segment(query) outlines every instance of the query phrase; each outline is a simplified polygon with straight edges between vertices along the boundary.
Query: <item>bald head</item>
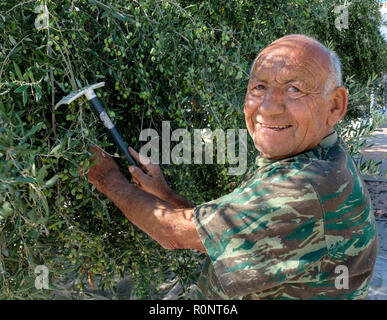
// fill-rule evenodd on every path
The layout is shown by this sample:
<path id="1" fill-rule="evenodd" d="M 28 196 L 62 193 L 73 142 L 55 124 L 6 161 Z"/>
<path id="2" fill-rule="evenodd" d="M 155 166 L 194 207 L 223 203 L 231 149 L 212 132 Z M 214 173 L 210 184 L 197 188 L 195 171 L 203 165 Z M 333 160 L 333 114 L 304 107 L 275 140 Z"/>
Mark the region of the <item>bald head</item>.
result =
<path id="1" fill-rule="evenodd" d="M 295 34 L 285 36 L 276 40 L 264 49 L 261 52 L 254 61 L 251 68 L 250 75 L 253 70 L 257 62 L 261 60 L 273 51 L 277 52 L 283 52 L 287 54 L 297 54 L 299 60 L 304 59 L 312 59 L 322 66 L 326 71 L 318 76 L 322 76 L 326 73 L 325 79 L 321 79 L 325 84 L 324 93 L 327 94 L 336 87 L 342 85 L 342 79 L 341 64 L 338 55 L 316 40 L 312 38 L 302 35 Z"/>

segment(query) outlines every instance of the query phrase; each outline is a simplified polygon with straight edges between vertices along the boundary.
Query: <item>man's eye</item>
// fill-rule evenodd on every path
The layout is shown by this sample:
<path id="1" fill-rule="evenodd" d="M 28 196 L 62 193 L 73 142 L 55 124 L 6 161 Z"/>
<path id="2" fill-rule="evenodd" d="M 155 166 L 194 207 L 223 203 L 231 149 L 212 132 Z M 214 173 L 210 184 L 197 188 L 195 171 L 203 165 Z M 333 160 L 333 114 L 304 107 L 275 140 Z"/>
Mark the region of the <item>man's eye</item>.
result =
<path id="1" fill-rule="evenodd" d="M 260 84 L 261 85 L 258 85 L 252 88 L 251 91 L 252 94 L 258 96 L 262 96 L 260 95 L 264 94 L 265 86 Z"/>
<path id="2" fill-rule="evenodd" d="M 288 91 L 293 92 L 300 92 L 300 91 L 297 87 L 293 86 L 289 87 Z"/>
<path id="3" fill-rule="evenodd" d="M 255 86 L 252 90 L 253 93 L 255 94 L 259 94 L 263 92 L 264 89 L 265 91 L 265 86 L 260 84 L 260 85 Z"/>

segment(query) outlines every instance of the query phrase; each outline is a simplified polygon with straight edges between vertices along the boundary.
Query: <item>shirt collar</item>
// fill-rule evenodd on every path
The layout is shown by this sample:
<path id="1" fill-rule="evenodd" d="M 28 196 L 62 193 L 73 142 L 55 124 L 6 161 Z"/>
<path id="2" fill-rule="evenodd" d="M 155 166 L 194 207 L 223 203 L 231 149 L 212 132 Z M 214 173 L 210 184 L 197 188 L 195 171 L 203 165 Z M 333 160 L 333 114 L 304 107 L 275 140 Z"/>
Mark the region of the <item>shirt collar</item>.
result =
<path id="1" fill-rule="evenodd" d="M 333 132 L 321 140 L 317 147 L 327 148 L 327 147 L 331 146 L 335 143 L 336 143 L 338 138 L 337 133 L 338 132 L 334 131 Z M 256 159 L 255 163 L 258 167 L 262 167 L 270 164 L 281 160 L 276 160 L 272 159 L 262 158 L 259 156 L 257 156 Z"/>
<path id="2" fill-rule="evenodd" d="M 319 144 L 319 146 L 320 146 L 324 148 L 328 147 L 332 145 L 337 142 L 338 137 L 336 131 L 333 131 L 333 132 L 324 138 L 323 138 Z"/>

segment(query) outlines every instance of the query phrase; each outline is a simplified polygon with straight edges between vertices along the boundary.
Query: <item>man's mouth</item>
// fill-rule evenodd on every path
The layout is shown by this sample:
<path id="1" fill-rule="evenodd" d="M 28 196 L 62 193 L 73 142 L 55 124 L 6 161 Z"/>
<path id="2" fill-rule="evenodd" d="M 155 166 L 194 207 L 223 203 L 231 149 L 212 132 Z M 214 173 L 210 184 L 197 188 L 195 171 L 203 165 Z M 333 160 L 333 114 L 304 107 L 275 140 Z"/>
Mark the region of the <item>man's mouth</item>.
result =
<path id="1" fill-rule="evenodd" d="M 277 131 L 281 131 L 291 127 L 291 125 L 275 125 L 263 124 L 259 122 L 258 123 L 261 128 L 274 130 Z"/>

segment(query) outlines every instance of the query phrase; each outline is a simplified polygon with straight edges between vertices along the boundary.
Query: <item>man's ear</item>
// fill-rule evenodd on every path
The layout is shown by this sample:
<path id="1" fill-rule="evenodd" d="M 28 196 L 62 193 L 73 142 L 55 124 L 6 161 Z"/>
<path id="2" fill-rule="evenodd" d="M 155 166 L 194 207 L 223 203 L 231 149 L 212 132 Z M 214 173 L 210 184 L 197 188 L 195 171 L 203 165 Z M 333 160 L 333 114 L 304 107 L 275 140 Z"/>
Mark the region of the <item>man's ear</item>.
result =
<path id="1" fill-rule="evenodd" d="M 330 108 L 327 121 L 329 126 L 333 126 L 339 122 L 344 116 L 347 110 L 348 98 L 346 89 L 342 86 L 340 86 L 335 89 L 330 98 Z"/>

